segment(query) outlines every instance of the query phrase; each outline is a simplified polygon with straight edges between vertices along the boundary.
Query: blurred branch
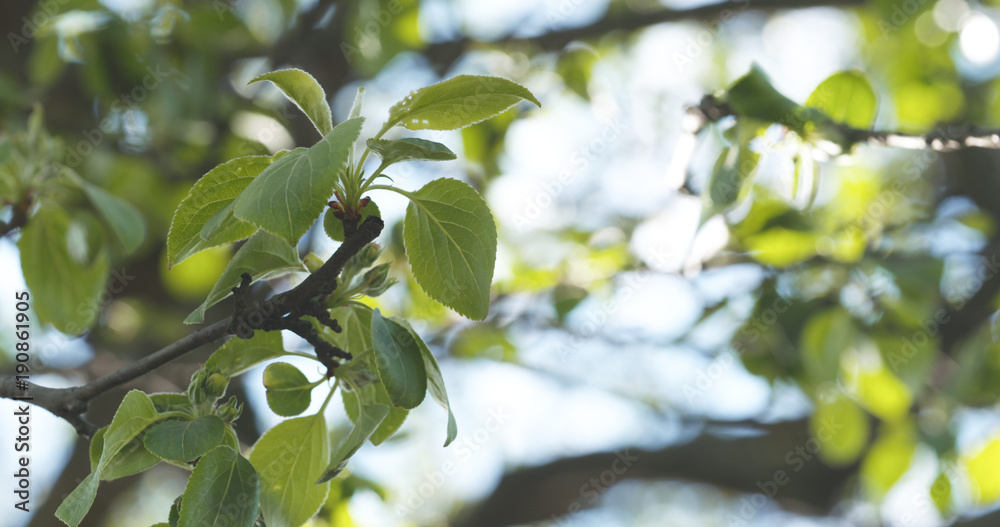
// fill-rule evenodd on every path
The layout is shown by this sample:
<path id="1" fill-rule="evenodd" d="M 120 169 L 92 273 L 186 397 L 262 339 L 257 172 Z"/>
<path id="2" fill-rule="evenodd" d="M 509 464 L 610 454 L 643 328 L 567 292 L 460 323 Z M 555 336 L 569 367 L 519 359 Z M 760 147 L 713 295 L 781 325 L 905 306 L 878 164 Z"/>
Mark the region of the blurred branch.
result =
<path id="1" fill-rule="evenodd" d="M 878 131 L 858 129 L 840 123 L 830 122 L 822 125 L 836 128 L 850 145 L 862 144 L 916 150 L 932 150 L 938 152 L 952 152 L 968 148 L 977 148 L 1000 149 L 1000 130 L 988 130 L 969 125 L 953 126 L 937 129 L 922 135 L 905 133 L 894 131 Z M 711 95 L 706 95 L 699 104 L 688 108 L 688 113 L 701 119 L 703 124 L 715 122 L 727 117 L 740 117 L 738 113 L 723 101 Z"/>
<path id="2" fill-rule="evenodd" d="M 303 282 L 288 291 L 277 295 L 258 305 L 250 305 L 236 312 L 233 316 L 196 331 L 167 346 L 120 369 L 81 386 L 65 388 L 49 388 L 22 381 L 10 376 L 0 377 L 0 397 L 19 400 L 45 409 L 71 423 L 80 435 L 90 437 L 99 428 L 82 417 L 92 399 L 107 391 L 148 373 L 167 363 L 228 334 L 234 320 L 257 318 L 265 322 L 279 319 L 316 296 L 331 291 L 336 285 L 336 280 L 348 259 L 370 243 L 380 234 L 384 226 L 380 219 L 374 216 L 367 219 L 354 234 L 347 239 L 318 271 L 309 275 Z"/>
<path id="3" fill-rule="evenodd" d="M 769 424 L 761 424 L 751 433 L 726 438 L 704 432 L 689 443 L 672 445 L 659 450 L 624 449 L 563 459 L 506 474 L 489 497 L 459 515 L 451 524 L 456 527 L 494 527 L 552 521 L 561 516 L 596 505 L 603 488 L 625 479 L 658 480 L 682 480 L 700 482 L 743 493 L 769 493 L 776 502 L 787 509 L 802 513 L 827 514 L 838 501 L 845 483 L 856 474 L 858 463 L 840 468 L 831 468 L 822 463 L 808 447 L 817 441 L 809 432 L 806 419 Z M 613 482 L 602 481 L 602 476 L 609 472 L 616 474 Z"/>

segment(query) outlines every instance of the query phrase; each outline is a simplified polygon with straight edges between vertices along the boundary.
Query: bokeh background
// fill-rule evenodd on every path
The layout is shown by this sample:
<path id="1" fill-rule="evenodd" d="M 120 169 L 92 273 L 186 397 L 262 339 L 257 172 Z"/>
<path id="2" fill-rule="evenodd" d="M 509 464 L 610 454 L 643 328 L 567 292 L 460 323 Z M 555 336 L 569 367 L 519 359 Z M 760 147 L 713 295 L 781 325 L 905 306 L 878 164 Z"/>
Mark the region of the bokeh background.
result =
<path id="1" fill-rule="evenodd" d="M 483 324 L 470 322 L 427 299 L 410 278 L 400 237 L 405 200 L 387 192 L 372 193 L 389 226 L 380 238 L 401 284 L 377 300 L 383 310 L 409 317 L 438 355 L 459 425 L 459 440 L 443 449 L 445 412 L 429 403 L 414 411 L 392 441 L 360 451 L 312 527 L 423 525 L 604 525 L 1000 526 L 1000 347 L 996 327 L 1000 156 L 988 149 L 943 154 L 863 145 L 837 157 L 774 125 L 752 143 L 761 158 L 741 199 L 729 211 L 707 215 L 703 192 L 727 139 L 727 120 L 694 133 L 688 106 L 724 89 L 758 63 L 779 90 L 799 103 L 834 72 L 856 68 L 870 80 L 879 98 L 875 128 L 923 134 L 995 127 L 1000 121 L 1000 10 L 992 0 L 739 0 L 721 3 L 678 0 L 46 0 L 0 4 L 0 127 L 22 131 L 33 104 L 41 103 L 46 129 L 63 139 L 83 176 L 140 207 L 147 224 L 146 242 L 137 254 L 111 262 L 124 285 L 102 303 L 98 326 L 81 338 L 36 329 L 35 382 L 55 387 L 82 383 L 162 347 L 191 331 L 180 322 L 207 295 L 233 250 L 212 249 L 167 270 L 164 240 L 174 208 L 199 176 L 229 158 L 312 144 L 312 125 L 270 85 L 246 83 L 261 72 L 291 65 L 310 71 L 326 89 L 337 121 L 346 117 L 358 86 L 365 86 L 365 133 L 376 132 L 389 106 L 416 88 L 461 73 L 499 75 L 528 86 L 543 107 L 524 105 L 462 131 L 415 134 L 447 144 L 460 158 L 454 163 L 405 165 L 390 175 L 410 190 L 440 176 L 464 179 L 486 195 L 501 234 L 491 314 Z M 55 506 L 89 470 L 85 445 L 65 421 L 34 411 L 32 515 L 3 511 L 0 526 L 53 526 Z M 137 527 L 163 521 L 187 474 L 163 464 L 140 476 L 103 484 L 86 526 Z M 237 427 L 245 447 L 280 420 L 264 403 L 260 366 L 230 388 L 250 402 Z M 146 392 L 183 390 L 208 347 L 135 382 Z M 15 232 L 0 239 L 0 299 L 24 288 Z M 329 256 L 337 246 L 318 228 L 304 238 L 299 250 Z M 107 423 L 125 389 L 107 393 L 92 406 L 91 420 Z M 1 332 L 0 372 L 12 373 L 12 333 Z M 1 301 L 0 319 L 13 320 L 13 302 Z M 5 443 L 0 473 L 14 469 Z M 225 302 L 208 313 L 214 321 L 227 315 Z M 10 401 L 0 399 L 0 416 L 14 411 Z M 286 349 L 309 347 L 291 335 Z M 347 425 L 339 406 L 329 419 Z"/>

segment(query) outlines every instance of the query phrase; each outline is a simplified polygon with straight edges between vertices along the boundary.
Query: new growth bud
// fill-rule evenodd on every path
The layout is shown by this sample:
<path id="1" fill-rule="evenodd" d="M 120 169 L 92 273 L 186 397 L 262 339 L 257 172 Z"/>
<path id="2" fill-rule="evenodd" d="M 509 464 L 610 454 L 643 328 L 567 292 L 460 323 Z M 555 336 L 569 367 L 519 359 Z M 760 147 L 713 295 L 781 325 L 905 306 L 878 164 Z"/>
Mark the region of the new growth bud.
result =
<path id="1" fill-rule="evenodd" d="M 235 396 L 231 396 L 224 405 L 218 406 L 215 410 L 215 414 L 227 423 L 231 423 L 235 421 L 240 417 L 244 405 L 238 401 Z"/>

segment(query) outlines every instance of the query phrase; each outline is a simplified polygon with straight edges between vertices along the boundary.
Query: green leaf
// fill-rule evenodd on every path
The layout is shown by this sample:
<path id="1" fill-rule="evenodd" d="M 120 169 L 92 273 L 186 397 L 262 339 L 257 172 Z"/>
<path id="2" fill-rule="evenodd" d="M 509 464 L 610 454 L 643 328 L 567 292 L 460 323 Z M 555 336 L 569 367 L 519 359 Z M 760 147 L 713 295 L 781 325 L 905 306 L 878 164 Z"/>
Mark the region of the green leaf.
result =
<path id="1" fill-rule="evenodd" d="M 159 463 L 161 459 L 152 454 L 143 446 L 143 441 L 137 436 L 123 447 L 103 468 L 100 475 L 100 480 L 109 481 L 133 475 L 144 471 Z M 91 470 L 94 471 L 99 465 L 104 446 L 104 435 L 108 427 L 103 427 L 92 437 L 89 451 L 90 457 Z"/>
<path id="2" fill-rule="evenodd" d="M 210 356 L 204 367 L 207 371 L 220 372 L 232 377 L 242 373 L 267 360 L 288 354 L 283 348 L 281 333 L 277 331 L 270 332 L 256 331 L 251 339 L 231 338 Z"/>
<path id="3" fill-rule="evenodd" d="M 807 321 L 802 331 L 800 345 L 802 361 L 806 372 L 811 379 L 818 381 L 836 381 L 840 370 L 841 355 L 845 350 L 854 345 L 856 330 L 849 313 L 842 308 L 838 307 L 816 313 Z"/>
<path id="4" fill-rule="evenodd" d="M 818 109 L 834 121 L 859 129 L 867 129 L 873 124 L 876 113 L 876 95 L 871 85 L 865 76 L 857 71 L 843 71 L 830 76 L 819 85 L 808 98 L 805 104 L 806 107 Z"/>
<path id="5" fill-rule="evenodd" d="M 457 424 L 450 405 L 442 374 L 436 359 L 424 342 L 406 320 L 395 317 L 390 318 L 400 324 L 410 335 L 420 349 L 427 376 L 428 390 L 431 395 L 448 413 L 447 436 L 444 444 L 446 448 L 457 436 Z"/>
<path id="6" fill-rule="evenodd" d="M 323 483 L 332 479 L 343 470 L 349 460 L 372 435 L 389 412 L 389 406 L 381 404 L 370 404 L 362 407 L 360 414 L 355 421 L 355 425 L 350 434 L 341 441 L 331 458 L 327 468 L 316 483 Z"/>
<path id="7" fill-rule="evenodd" d="M 225 425 L 219 417 L 210 415 L 191 420 L 171 420 L 160 423 L 147 430 L 144 436 L 143 442 L 147 450 L 162 459 L 175 462 L 187 462 L 197 458 L 219 445 L 223 438 Z"/>
<path id="8" fill-rule="evenodd" d="M 193 407 L 189 398 L 186 393 L 167 392 L 161 393 L 148 394 L 155 408 L 158 413 L 179 412 L 189 415 L 193 417 Z"/>
<path id="9" fill-rule="evenodd" d="M 205 311 L 212 306 L 232 294 L 232 289 L 240 284 L 242 273 L 249 273 L 254 281 L 272 278 L 305 269 L 298 257 L 297 251 L 282 239 L 265 231 L 258 231 L 237 252 L 227 266 L 205 301 L 184 320 L 186 324 L 203 323 Z"/>
<path id="10" fill-rule="evenodd" d="M 131 254 L 141 246 L 145 236 L 146 227 L 144 218 L 138 209 L 126 200 L 114 195 L 95 185 L 83 181 L 83 189 L 90 200 L 110 227 L 116 238 L 122 245 L 126 254 Z"/>
<path id="11" fill-rule="evenodd" d="M 257 225 L 270 232 L 279 235 L 289 243 L 294 245 L 326 207 L 354 141 L 358 137 L 363 119 L 358 117 L 340 124 L 316 144 L 308 149 L 296 149 L 281 157 L 259 175 L 236 200 L 233 212 L 236 217 Z"/>
<path id="12" fill-rule="evenodd" d="M 294 103 L 306 114 L 312 123 L 322 136 L 327 135 L 333 129 L 331 111 L 326 99 L 325 91 L 309 73 L 298 69 L 285 69 L 263 74 L 251 80 L 248 84 L 266 80 L 271 81 Z"/>
<path id="13" fill-rule="evenodd" d="M 409 332 L 395 321 L 383 317 L 378 309 L 374 309 L 371 330 L 377 372 L 393 405 L 411 409 L 419 405 L 423 400 L 427 387 L 426 372 L 419 347 Z"/>
<path id="14" fill-rule="evenodd" d="M 298 415 L 305 411 L 311 403 L 311 393 L 316 384 L 310 382 L 300 370 L 291 364 L 279 362 L 268 365 L 263 374 L 263 384 L 266 389 L 266 397 L 268 405 L 276 414 L 286 417 Z"/>
<path id="15" fill-rule="evenodd" d="M 178 527 L 178 524 L 180 516 L 180 509 L 182 501 L 183 495 L 176 498 L 172 504 L 169 513 L 168 518 L 168 522 L 171 527 Z"/>
<path id="16" fill-rule="evenodd" d="M 62 208 L 43 202 L 38 210 L 23 229 L 19 243 L 21 265 L 25 281 L 35 300 L 33 306 L 41 321 L 51 323 L 62 332 L 75 335 L 83 332 L 93 324 L 101 310 L 100 296 L 104 289 L 109 269 L 109 259 L 102 249 L 90 263 L 79 262 L 71 251 L 67 242 L 70 235 L 71 218 Z"/>
<path id="17" fill-rule="evenodd" d="M 737 142 L 724 150 L 716 162 L 704 197 L 708 197 L 703 207 L 702 222 L 716 213 L 722 211 L 746 195 L 749 187 L 748 183 L 759 162 L 759 154 L 750 150 L 749 146 L 750 142 L 757 134 L 759 127 L 745 123 L 738 123 L 736 132 Z"/>
<path id="18" fill-rule="evenodd" d="M 329 460 L 330 448 L 325 419 L 320 414 L 286 420 L 269 430 L 259 439 L 250 455 L 250 461 L 257 470 L 261 483 L 260 507 L 267 527 L 299 527 L 317 513 L 325 501 L 329 490 L 329 483 L 316 484 Z"/>
<path id="19" fill-rule="evenodd" d="M 493 217 L 484 199 L 471 187 L 457 180 L 443 178 L 432 181 L 416 192 L 409 195 L 411 202 L 408 206 L 404 222 L 404 244 L 413 274 L 419 286 L 433 299 L 471 319 L 484 320 L 489 311 L 490 291 L 496 257 L 497 233 Z"/>
<path id="20" fill-rule="evenodd" d="M 343 221 L 335 217 L 332 213 L 332 209 L 328 209 L 324 216 L 324 230 L 330 238 L 336 241 L 343 242 L 346 237 L 344 232 Z M 357 223 L 359 225 L 370 216 L 375 216 L 381 218 L 380 210 L 374 201 L 369 201 L 361 210 L 361 216 Z"/>
<path id="21" fill-rule="evenodd" d="M 972 488 L 972 496 L 975 503 L 984 504 L 992 503 L 1000 499 L 1000 480 L 997 476 L 997 468 L 1000 464 L 1000 436 L 993 436 L 990 440 L 973 452 L 962 456 L 961 460 Z"/>
<path id="22" fill-rule="evenodd" d="M 453 160 L 458 157 L 443 144 L 432 141 L 416 138 L 405 138 L 397 140 L 386 140 L 370 138 L 366 141 L 368 148 L 382 159 L 382 166 L 385 167 L 398 162 L 412 160 Z"/>
<path id="23" fill-rule="evenodd" d="M 258 514 L 258 503 L 261 489 L 258 475 L 252 464 L 236 451 L 227 446 L 218 446 L 202 457 L 195 467 L 186 485 L 180 509 L 178 527 L 254 527 Z"/>
<path id="24" fill-rule="evenodd" d="M 471 125 L 499 114 L 521 101 L 526 100 L 540 106 L 538 100 L 524 87 L 503 78 L 484 76 L 461 75 L 411 92 L 407 97 L 390 108 L 388 119 L 381 129 L 383 133 L 393 126 L 399 124 L 411 130 L 430 129 L 437 130 L 452 130 Z"/>
<path id="25" fill-rule="evenodd" d="M 842 395 L 838 395 L 831 401 L 819 401 L 814 412 L 809 419 L 810 436 L 821 439 L 821 447 L 818 452 L 819 457 L 827 464 L 833 467 L 847 466 L 855 462 L 863 451 L 868 441 L 870 424 L 867 416 L 854 402 Z"/>
<path id="26" fill-rule="evenodd" d="M 150 398 L 141 391 L 131 390 L 123 399 L 104 435 L 104 442 L 100 459 L 96 467 L 62 502 L 55 513 L 56 517 L 71 527 L 77 527 L 91 507 L 95 498 L 102 471 L 110 465 L 112 459 L 136 437 L 160 418 Z"/>
<path id="27" fill-rule="evenodd" d="M 728 103 L 740 116 L 775 123 L 781 123 L 795 130 L 801 131 L 806 122 L 816 119 L 816 112 L 801 106 L 784 96 L 774 88 L 767 76 L 759 66 L 754 64 L 749 72 L 734 83 L 727 92 Z"/>
<path id="28" fill-rule="evenodd" d="M 192 255 L 203 250 L 250 237 L 258 230 L 256 226 L 232 217 L 231 204 L 273 160 L 271 156 L 248 156 L 230 160 L 215 167 L 197 181 L 175 211 L 167 238 L 168 265 L 172 266 Z M 216 227 L 205 234 L 211 234 L 210 238 L 201 238 L 202 230 L 211 219 Z M 228 207 L 228 211 L 215 220 L 215 216 Z"/>
<path id="29" fill-rule="evenodd" d="M 869 449 L 861 463 L 860 478 L 866 491 L 873 501 L 880 501 L 909 468 L 916 449 L 916 444 L 911 425 L 906 424 L 896 425 L 885 424 L 882 432 Z"/>

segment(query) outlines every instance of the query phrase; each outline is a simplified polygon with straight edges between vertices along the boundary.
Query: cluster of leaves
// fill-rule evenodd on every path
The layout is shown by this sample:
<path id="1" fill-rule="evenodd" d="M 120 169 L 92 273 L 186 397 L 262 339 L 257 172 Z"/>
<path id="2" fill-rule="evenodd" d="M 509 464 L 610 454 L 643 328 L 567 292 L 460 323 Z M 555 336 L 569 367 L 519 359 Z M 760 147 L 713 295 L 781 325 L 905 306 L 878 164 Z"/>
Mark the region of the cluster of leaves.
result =
<path id="1" fill-rule="evenodd" d="M 170 512 L 169 526 L 255 525 L 259 517 L 270 527 L 303 525 L 326 503 L 331 481 L 367 440 L 377 445 L 390 437 L 428 393 L 448 411 L 446 446 L 456 438 L 457 429 L 438 364 L 425 343 L 405 320 L 373 310 L 362 298 L 378 296 L 393 285 L 388 263 L 377 264 L 382 250 L 370 243 L 346 262 L 333 292 L 319 299 L 326 314 L 307 317 L 321 339 L 345 351 L 350 358 L 313 383 L 294 365 L 273 361 L 263 372 L 268 407 L 287 419 L 262 435 L 245 459 L 232 428 L 242 406 L 234 398 L 217 405 L 232 378 L 260 363 L 289 355 L 321 360 L 317 355 L 284 350 L 279 331 L 257 331 L 248 338 L 233 338 L 219 348 L 193 377 L 186 393 L 151 394 L 133 391 L 122 402 L 111 424 L 94 437 L 91 450 L 92 472 L 61 504 L 56 516 L 70 526 L 79 525 L 94 500 L 99 482 L 135 474 L 162 462 L 193 469 L 187 487 Z M 496 250 L 495 222 L 483 198 L 470 186 L 453 179 L 436 179 L 415 192 L 377 183 L 386 169 L 401 161 L 455 159 L 455 155 L 443 144 L 416 138 L 383 139 L 396 124 L 412 130 L 462 128 L 502 112 L 523 100 L 538 102 L 524 87 L 497 77 L 459 76 L 416 91 L 392 107 L 387 121 L 356 160 L 354 148 L 360 134 L 363 91 L 359 91 L 348 119 L 334 127 L 324 91 L 308 73 L 292 69 L 265 74 L 252 81 L 270 80 L 307 115 L 322 137 L 315 145 L 266 156 L 248 156 L 227 161 L 204 175 L 177 208 L 168 237 L 168 259 L 171 266 L 204 249 L 245 240 L 204 302 L 185 321 L 201 323 L 207 309 L 232 294 L 244 275 L 260 280 L 319 270 L 324 262 L 312 253 L 300 261 L 295 246 L 326 208 L 325 229 L 334 240 L 349 238 L 364 218 L 380 212 L 365 193 L 374 189 L 394 190 L 410 199 L 404 223 L 404 243 L 415 279 L 429 296 L 469 318 L 482 319 L 487 315 Z M 332 438 L 323 413 L 339 385 L 353 428 L 346 436 Z M 311 406 L 313 389 L 328 382 L 333 385 L 317 414 L 299 416 Z M 367 177 L 363 166 L 372 152 L 382 160 Z"/>
<path id="2" fill-rule="evenodd" d="M 25 281 L 37 300 L 34 306 L 40 321 L 52 324 L 63 333 L 78 334 L 86 330 L 96 321 L 112 261 L 134 253 L 143 245 L 146 229 L 143 216 L 131 203 L 83 177 L 65 163 L 66 150 L 62 141 L 45 133 L 41 107 L 35 107 L 25 131 L 0 138 L 0 206 L 10 206 L 13 213 L 10 222 L 24 224 L 18 244 Z"/>
<path id="3" fill-rule="evenodd" d="M 921 194 L 920 169 L 913 166 L 892 174 L 883 187 L 872 182 L 877 176 L 844 160 L 835 168 L 840 179 L 837 199 L 815 201 L 820 170 L 831 170 L 816 160 L 852 150 L 852 131 L 871 129 L 876 113 L 876 92 L 861 72 L 838 72 L 821 83 L 802 106 L 776 91 L 760 68 L 755 67 L 720 97 L 735 117 L 718 122 L 727 143 L 702 194 L 708 214 L 727 213 L 733 239 L 749 257 L 769 268 L 783 270 L 765 279 L 758 303 L 731 343 L 749 371 L 773 381 L 792 381 L 814 400 L 815 410 L 810 416 L 810 429 L 823 442 L 817 455 L 832 467 L 860 464 L 860 486 L 867 498 L 880 501 L 910 466 L 919 447 L 929 448 L 937 453 L 941 470 L 928 493 L 943 514 L 953 509 L 953 487 L 970 488 L 974 503 L 990 503 L 1000 497 L 994 469 L 1000 452 L 1000 437 L 975 451 L 959 453 L 953 430 L 942 422 L 932 425 L 919 421 L 912 408 L 927 408 L 943 416 L 957 408 L 995 402 L 1000 369 L 987 358 L 997 354 L 987 328 L 975 333 L 956 354 L 962 373 L 943 386 L 930 386 L 939 347 L 938 332 L 947 303 L 934 285 L 941 283 L 943 264 L 936 256 L 911 249 L 887 259 L 882 251 L 899 251 L 906 236 L 912 236 L 923 213 L 903 197 Z M 765 141 L 776 136 L 793 149 L 794 173 L 790 198 L 754 181 L 762 154 L 787 155 L 788 150 L 763 148 Z M 802 172 L 810 172 L 813 188 L 808 196 L 799 196 Z"/>

